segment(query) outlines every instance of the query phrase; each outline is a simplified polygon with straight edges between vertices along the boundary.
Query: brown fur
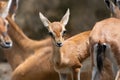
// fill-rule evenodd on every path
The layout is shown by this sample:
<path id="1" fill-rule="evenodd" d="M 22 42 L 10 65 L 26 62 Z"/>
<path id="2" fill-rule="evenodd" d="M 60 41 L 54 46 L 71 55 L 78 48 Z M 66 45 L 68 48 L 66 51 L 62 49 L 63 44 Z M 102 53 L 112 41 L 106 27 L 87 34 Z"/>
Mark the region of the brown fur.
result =
<path id="1" fill-rule="evenodd" d="M 52 42 L 51 44 L 51 39 L 47 39 L 42 41 L 38 41 L 32 40 L 25 36 L 24 34 L 12 20 L 8 17 L 7 18 L 8 20 L 11 25 L 11 27 L 9 29 L 9 33 L 14 42 L 14 44 L 12 48 L 8 50 L 4 50 L 5 56 L 6 56 L 14 71 L 13 72 L 12 80 L 58 80 L 58 74 L 54 71 L 53 64 L 51 61 L 53 51 Z M 90 78 L 86 76 L 87 73 L 89 77 L 90 76 L 89 73 L 83 72 L 85 73 L 82 73 L 84 76 L 81 75 L 81 79 L 89 80 Z M 83 56 L 81 57 L 80 58 L 81 63 L 86 57 L 84 56 L 85 55 L 79 54 Z M 73 43 L 77 44 L 78 39 L 73 40 Z M 72 66 L 75 64 L 71 63 L 74 61 L 71 61 L 70 66 Z M 81 49 L 85 49 L 85 51 L 87 51 L 86 48 L 87 47 Z M 66 50 L 70 49 L 68 48 L 64 49 Z M 86 54 L 87 56 L 90 54 Z M 71 57 L 70 55 L 67 57 Z M 89 35 L 88 33 L 86 36 Z M 75 59 L 77 59 L 76 56 Z M 64 61 L 61 62 L 64 63 Z M 83 35 L 82 33 L 81 35 Z M 70 54 L 72 54 L 71 52 Z M 78 63 L 77 61 L 76 63 Z M 68 41 L 69 43 L 69 40 Z M 82 40 L 81 41 L 82 43 Z M 86 47 L 86 44 L 85 45 Z M 79 51 L 79 48 L 78 49 Z M 76 65 L 75 66 L 76 68 Z"/>
<path id="2" fill-rule="evenodd" d="M 11 37 L 12 38 L 14 43 L 13 42 L 13 46 L 12 48 L 8 50 L 4 50 L 4 53 L 7 58 L 7 59 L 11 65 L 11 67 L 12 67 L 14 71 L 13 72 L 12 80 L 50 80 L 50 78 L 47 77 L 51 77 L 51 79 L 52 80 L 58 80 L 58 75 L 54 70 L 53 66 L 51 62 L 51 54 L 53 53 L 52 42 L 51 44 L 51 39 L 49 38 L 45 40 L 39 41 L 32 40 L 26 37 L 16 24 L 10 17 L 7 17 L 7 19 L 9 22 L 11 26 L 10 28 L 9 26 L 9 33 Z M 45 75 L 42 75 L 43 74 Z"/>
<path id="3" fill-rule="evenodd" d="M 5 50 L 4 54 L 5 54 L 7 58 L 13 69 L 13 73 L 12 80 L 51 80 L 58 80 L 58 74 L 55 72 L 53 66 L 54 68 L 52 61 L 51 63 L 53 51 L 51 40 L 52 39 L 41 40 L 43 41 L 38 41 L 32 40 L 25 36 L 24 34 L 15 23 L 15 22 L 10 19 L 12 18 L 7 17 L 8 20 L 11 25 L 11 27 L 9 27 L 9 31 L 8 31 L 10 35 L 13 40 L 14 43 L 12 48 L 8 50 Z M 86 80 L 90 80 L 90 69 L 92 68 L 88 67 L 90 68 L 87 67 L 88 69 L 82 72 L 81 75 L 81 79 Z M 76 43 L 76 47 L 78 42 L 79 43 L 79 36 L 80 36 L 85 35 L 87 36 L 89 32 L 84 32 L 86 33 L 79 34 L 75 36 L 72 38 L 68 39 L 68 42 L 71 40 Z M 81 44 L 84 38 L 85 40 L 85 37 L 83 36 L 84 37 L 80 40 Z M 78 39 L 74 39 L 76 40 L 72 39 L 75 38 L 78 37 Z M 66 45 L 66 50 L 70 49 L 69 48 L 68 49 Z M 87 59 L 88 63 L 85 64 L 89 64 L 89 59 L 88 61 Z M 70 43 L 65 43 L 65 44 L 69 44 Z M 90 66 L 90 65 L 86 65 L 86 66 Z M 80 50 L 82 49 L 80 48 L 79 48 Z M 85 54 L 88 55 L 90 54 Z M 107 79 L 102 79 L 105 80 Z M 85 51 L 87 51 L 86 49 Z"/>
<path id="4" fill-rule="evenodd" d="M 49 25 L 51 30 L 52 28 L 52 30 L 56 35 L 56 37 L 60 37 L 61 35 L 58 33 L 62 32 L 62 25 L 58 22 L 54 22 L 50 24 Z"/>
<path id="5" fill-rule="evenodd" d="M 83 80 L 90 80 L 91 76 L 91 66 L 90 68 L 91 63 L 90 60 L 87 60 L 87 63 L 82 64 L 84 63 L 82 62 L 86 62 L 86 58 L 88 58 L 90 56 L 89 51 L 89 43 L 88 38 L 91 31 L 87 31 L 83 32 L 72 37 L 64 41 L 63 46 L 59 48 L 57 52 L 56 50 L 56 53 L 53 54 L 53 60 L 56 70 L 59 72 L 66 71 L 63 69 L 68 68 L 69 71 L 69 68 L 74 69 L 80 67 L 80 68 L 82 71 L 81 72 L 80 76 L 81 75 L 80 79 L 81 78 Z M 111 64 L 108 64 L 108 61 L 105 61 L 105 66 L 104 64 L 105 70 L 104 69 L 103 74 L 106 76 L 102 76 L 102 80 L 113 80 L 112 75 L 111 68 L 111 67 L 107 66 Z M 86 68 L 86 70 L 82 70 L 82 67 L 81 69 L 82 66 Z M 110 74 L 111 76 L 109 76 Z"/>
<path id="6" fill-rule="evenodd" d="M 97 23 L 96 24 L 93 29 L 90 36 L 90 42 L 92 47 L 94 44 L 99 42 L 100 41 L 102 43 L 107 43 L 111 45 L 112 50 L 116 55 L 114 56 L 118 57 L 116 56 L 120 56 L 119 51 L 119 46 L 120 48 L 119 43 L 119 38 L 120 32 L 119 34 L 120 29 L 119 24 L 120 26 L 120 20 L 115 18 L 108 18 L 110 19 L 106 19 Z"/>
<path id="7" fill-rule="evenodd" d="M 86 59 L 87 58 L 88 58 L 90 54 L 89 53 L 89 43 L 88 39 L 90 32 L 91 31 L 87 31 L 82 33 L 81 33 L 70 38 L 64 41 L 65 42 L 61 41 L 62 45 L 63 43 L 62 47 L 60 46 L 58 46 L 54 45 L 54 52 L 52 57 L 55 69 L 59 74 L 60 76 L 60 80 L 66 80 L 66 76 L 71 73 L 72 73 L 73 76 L 71 77 L 75 78 L 72 80 L 78 80 L 78 74 L 82 66 L 82 64 Z M 46 28 L 47 26 L 48 31 L 52 33 L 53 35 L 53 37 L 52 37 L 55 42 L 59 41 L 60 39 L 57 35 L 61 35 L 61 39 L 64 39 L 62 32 L 65 30 L 65 26 L 61 26 L 64 25 L 60 22 L 50 22 L 47 18 L 42 15 L 42 13 L 40 13 L 40 18 L 43 23 Z M 55 40 L 58 38 L 59 38 L 59 40 Z M 89 66 L 89 71 L 88 72 L 90 71 L 90 67 Z M 69 20 L 65 19 L 63 20 L 67 20 L 67 21 Z M 83 78 L 84 77 L 80 78 L 83 79 Z M 70 15 L 65 15 L 68 16 Z M 89 77 L 88 79 L 90 79 Z"/>
<path id="8" fill-rule="evenodd" d="M 64 41 L 63 46 L 58 49 L 58 51 L 56 51 L 53 55 L 53 60 L 55 68 L 56 71 L 60 73 L 61 76 L 61 73 L 69 74 L 72 73 L 74 79 L 72 80 L 78 80 L 77 77 L 79 71 L 82 65 L 82 63 L 87 57 L 88 59 L 89 54 L 88 47 L 88 42 L 87 44 L 89 33 L 90 35 L 90 31 L 86 31 L 86 32 L 81 33 L 70 38 Z"/>
<path id="9" fill-rule="evenodd" d="M 91 52 L 92 63 L 92 67 L 96 67 L 94 66 L 96 65 L 94 61 L 95 55 L 94 57 L 95 52 L 93 55 L 94 48 L 93 48 L 95 44 L 101 43 L 99 44 L 105 44 L 103 43 L 107 44 L 107 48 L 109 44 L 109 47 L 110 45 L 109 51 L 113 53 L 113 54 L 112 58 L 113 56 L 116 60 L 118 65 L 120 65 L 120 59 L 118 57 L 120 56 L 119 52 L 120 53 L 119 49 L 120 47 L 119 43 L 120 37 L 120 32 L 119 34 L 120 30 L 120 26 L 119 28 L 120 24 L 120 18 L 119 20 L 120 16 L 120 13 L 119 15 L 120 11 L 118 5 L 116 6 L 113 2 L 109 0 L 105 0 L 105 2 L 107 2 L 106 4 L 108 5 L 108 9 L 109 7 L 112 13 L 112 17 L 116 17 L 114 18 L 110 18 L 100 21 L 96 23 L 92 30 L 89 38 L 90 44 L 90 48 L 91 48 L 90 52 Z M 106 56 L 107 53 L 107 55 L 110 54 L 109 52 L 106 52 L 105 54 L 105 57 L 107 57 L 109 56 Z M 112 62 L 114 59 L 112 59 L 114 58 L 110 59 L 110 61 L 115 64 L 117 64 L 114 62 Z M 115 77 L 115 73 L 113 78 L 112 76 L 113 79 Z M 99 78 L 99 80 L 103 80 L 101 79 Z M 118 67 L 116 65 L 114 66 Z M 118 1 L 117 3 L 119 3 Z"/>
<path id="10" fill-rule="evenodd" d="M 119 51 L 120 53 L 119 49 L 120 45 L 119 44 L 120 32 L 119 34 L 120 30 L 120 26 L 119 28 L 120 22 L 120 20 L 115 18 L 108 18 L 110 19 L 106 19 L 97 23 L 96 24 L 93 29 L 90 35 L 90 46 L 93 47 L 93 45 L 99 42 L 104 43 L 105 43 L 109 44 L 112 50 L 112 52 L 113 52 L 119 66 L 120 62 L 120 59 L 117 57 L 120 56 Z M 94 57 L 92 54 L 92 53 L 91 51 L 91 55 Z"/>
<path id="11" fill-rule="evenodd" d="M 69 13 L 70 15 L 69 8 L 66 13 L 60 22 L 51 22 L 45 17 L 44 16 L 41 12 L 40 14 L 40 18 L 43 23 L 46 28 L 47 26 L 48 31 L 51 32 L 51 33 L 53 37 L 52 37 L 54 41 L 53 42 L 57 44 L 55 45 L 54 46 L 54 50 L 52 58 L 54 60 L 52 60 L 56 71 L 60 74 L 59 75 L 60 80 L 65 80 L 67 79 L 67 75 L 70 74 L 72 75 L 73 80 L 78 80 L 80 69 L 82 65 L 82 61 L 83 61 L 89 56 L 88 45 L 88 38 L 90 31 L 87 32 L 87 31 L 83 33 L 81 33 L 71 38 L 66 40 L 67 41 L 64 41 L 64 37 L 62 36 L 64 36 L 65 26 L 63 23 L 67 23 L 69 19 Z"/>

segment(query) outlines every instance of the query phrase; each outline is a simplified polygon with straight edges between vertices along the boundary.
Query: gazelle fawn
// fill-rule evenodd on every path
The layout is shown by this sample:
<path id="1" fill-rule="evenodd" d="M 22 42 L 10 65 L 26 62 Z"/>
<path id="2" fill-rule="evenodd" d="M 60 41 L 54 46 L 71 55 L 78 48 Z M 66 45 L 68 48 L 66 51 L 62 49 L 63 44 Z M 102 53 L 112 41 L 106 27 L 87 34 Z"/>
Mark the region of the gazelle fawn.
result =
<path id="1" fill-rule="evenodd" d="M 108 58 L 110 61 L 112 65 L 112 70 L 114 74 L 115 80 L 118 80 L 119 73 L 120 69 L 119 71 L 120 60 L 119 55 L 120 57 L 120 43 L 119 45 L 120 37 L 120 11 L 119 9 L 120 5 L 120 1 L 119 0 L 115 0 L 116 4 L 116 6 L 112 1 L 108 0 L 104 0 L 107 6 L 110 10 L 112 13 L 112 17 L 116 17 L 114 18 L 110 18 L 97 22 L 93 28 L 93 29 L 90 34 L 89 40 L 90 44 L 90 50 L 92 61 L 92 80 L 102 80 L 101 78 L 104 62 L 105 58 Z"/>
<path id="2" fill-rule="evenodd" d="M 59 76 L 60 80 L 66 80 L 68 76 L 68 74 L 71 74 L 72 76 L 72 80 L 80 80 L 80 68 L 82 67 L 82 63 L 85 59 L 89 57 L 89 53 L 88 46 L 89 43 L 87 43 L 88 41 L 88 37 L 90 33 L 90 31 L 87 31 L 74 36 L 64 41 L 64 37 L 63 37 L 66 31 L 65 26 L 67 23 L 68 22 L 70 13 L 69 12 L 69 8 L 66 13 L 63 17 L 60 22 L 50 22 L 41 12 L 40 14 L 40 18 L 44 25 L 48 30 L 50 34 L 56 43 L 55 51 L 57 52 L 53 53 L 53 62 L 55 70 L 59 73 Z"/>

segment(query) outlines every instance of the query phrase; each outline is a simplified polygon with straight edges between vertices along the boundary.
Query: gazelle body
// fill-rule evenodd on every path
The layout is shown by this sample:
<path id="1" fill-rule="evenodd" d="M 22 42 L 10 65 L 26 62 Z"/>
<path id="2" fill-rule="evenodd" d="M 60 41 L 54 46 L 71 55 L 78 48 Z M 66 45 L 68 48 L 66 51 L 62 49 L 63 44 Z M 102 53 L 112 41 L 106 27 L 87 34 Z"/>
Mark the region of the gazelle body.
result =
<path id="1" fill-rule="evenodd" d="M 38 41 L 29 39 L 22 31 L 14 21 L 8 16 L 7 19 L 11 26 L 9 27 L 9 31 L 8 31 L 13 41 L 13 46 L 12 48 L 8 50 L 4 50 L 4 54 L 7 58 L 8 62 L 10 63 L 13 70 L 12 79 L 13 80 L 58 80 L 59 76 L 58 77 L 58 73 L 55 72 L 52 60 L 52 56 L 53 52 L 54 52 L 51 38 L 50 38 L 43 40 Z M 87 78 L 86 76 L 87 80 L 90 80 Z M 85 71 L 84 74 L 86 74 Z"/>
<path id="2" fill-rule="evenodd" d="M 72 37 L 64 41 L 61 41 L 65 38 L 63 36 L 66 30 L 65 31 L 65 26 L 67 23 L 69 19 L 69 8 L 66 13 L 63 17 L 61 21 L 59 22 L 50 22 L 47 18 L 42 15 L 42 13 L 40 13 L 40 18 L 43 23 L 47 28 L 50 33 L 51 35 L 52 33 L 52 38 L 57 42 L 57 46 L 53 46 L 56 48 L 54 48 L 55 50 L 53 54 L 52 60 L 54 65 L 55 70 L 59 73 L 59 76 L 60 80 L 66 80 L 69 73 L 70 74 L 72 75 L 72 80 L 80 80 L 80 69 L 82 65 L 82 63 L 87 57 L 88 59 L 89 54 L 88 47 L 88 37 L 90 33 L 90 31 L 87 31 L 74 36 L 75 37 Z M 62 40 L 60 41 L 62 45 L 59 46 L 59 41 L 56 39 L 58 38 Z M 59 37 L 57 36 L 61 36 L 61 38 Z M 52 23 L 52 27 L 51 25 Z"/>
<path id="3" fill-rule="evenodd" d="M 12 47 L 12 42 L 7 32 L 7 28 L 8 24 L 7 20 L 5 19 L 9 12 L 10 5 L 12 0 L 8 0 L 10 1 L 0 1 L 0 46 L 4 48 L 8 48 Z M 8 4 L 5 4 L 6 3 Z"/>
<path id="4" fill-rule="evenodd" d="M 9 31 L 8 31 L 12 40 L 13 40 L 13 47 L 11 49 L 7 50 L 5 48 L 4 53 L 4 54 L 11 66 L 13 70 L 12 76 L 12 80 L 58 80 L 58 75 L 55 71 L 54 69 L 51 60 L 52 62 L 52 55 L 53 51 L 52 40 L 50 38 L 43 40 L 38 41 L 30 39 L 26 36 L 13 20 L 8 16 L 7 19 L 11 26 L 9 27 Z M 49 77 L 51 78 L 48 78 Z"/>
<path id="5" fill-rule="evenodd" d="M 5 51 L 4 53 L 7 58 L 8 61 L 11 65 L 14 71 L 13 72 L 12 76 L 12 80 L 51 80 L 49 79 L 54 80 L 58 80 L 58 76 L 56 72 L 54 71 L 53 64 L 51 61 L 52 61 L 52 57 L 53 51 L 54 53 L 52 46 L 53 48 L 51 41 L 51 39 L 41 40 L 43 41 L 37 41 L 29 39 L 19 28 L 16 24 L 11 18 L 7 17 L 7 19 L 9 22 L 11 26 L 9 31 L 10 36 L 13 40 L 14 44 L 13 42 L 13 46 L 12 48 L 8 50 L 3 50 Z M 87 35 L 87 32 L 86 33 Z"/>
<path id="6" fill-rule="evenodd" d="M 105 2 L 110 9 L 112 13 L 114 18 L 110 18 L 97 22 L 94 27 L 90 34 L 90 39 L 89 37 L 90 45 L 90 49 L 92 61 L 92 65 L 93 69 L 92 74 L 92 80 L 102 80 L 101 77 L 102 72 L 105 58 L 108 58 L 112 64 L 112 69 L 114 74 L 114 78 L 115 77 L 117 78 L 114 80 L 118 80 L 119 70 L 120 60 L 119 55 L 120 57 L 120 47 L 119 43 L 120 39 L 120 18 L 119 20 L 120 16 L 119 17 L 120 12 L 118 6 L 113 5 L 115 4 L 108 0 L 105 0 Z M 118 0 L 114 1 L 117 2 L 117 5 L 119 4 L 119 1 Z"/>
<path id="7" fill-rule="evenodd" d="M 58 52 L 60 56 L 56 59 L 57 58 L 54 58 L 55 57 L 57 57 L 57 55 L 55 55 L 56 53 L 53 54 L 53 58 L 54 66 L 55 64 L 55 69 L 61 76 L 60 75 L 61 79 L 62 80 L 62 79 L 64 80 L 66 75 L 67 78 L 67 74 L 71 74 L 72 76 L 72 80 L 80 80 L 80 69 L 82 66 L 82 64 L 86 59 L 87 58 L 89 57 L 88 45 L 87 41 L 88 43 L 88 37 L 90 33 L 90 31 L 85 31 L 87 32 L 83 32 L 68 39 L 64 41 L 64 43 L 62 47 L 61 46 Z"/>
<path id="8" fill-rule="evenodd" d="M 59 73 L 59 76 L 60 80 L 66 80 L 69 73 L 70 74 L 72 75 L 72 80 L 80 80 L 80 75 L 82 72 L 82 70 L 81 70 L 83 62 L 90 56 L 89 49 L 89 35 L 91 31 L 87 31 L 80 33 L 68 39 L 61 43 L 64 45 L 60 46 L 55 46 L 53 55 L 52 59 L 55 70 Z M 49 25 L 54 23 L 55 22 L 50 22 L 46 17 L 41 14 L 43 13 L 40 13 L 40 18 L 43 23 L 46 28 L 47 26 L 48 31 L 51 32 L 50 35 L 52 34 L 52 37 L 55 41 L 56 36 L 53 36 L 59 34 L 59 35 L 61 34 L 61 37 L 64 38 L 61 33 L 64 33 L 62 32 L 65 31 L 65 25 L 62 27 L 58 25 L 54 25 L 57 29 L 52 30 L 51 25 Z M 59 24 L 64 25 L 61 22 L 68 22 L 69 16 L 69 11 L 68 9 L 65 15 L 60 22 L 58 22 Z M 106 75 L 103 79 L 103 80 L 106 79 Z M 57 33 L 53 33 L 53 31 L 55 32 Z M 82 80 L 84 79 L 82 76 Z M 89 66 L 88 70 L 90 68 Z M 110 71 L 105 71 L 108 72 Z M 65 21 L 62 21 L 63 20 Z"/>
<path id="9" fill-rule="evenodd" d="M 11 65 L 12 69 L 13 69 L 12 80 L 58 80 L 59 77 L 57 73 L 55 72 L 52 60 L 52 55 L 54 51 L 52 43 L 52 40 L 50 38 L 43 40 L 38 41 L 29 39 L 22 31 L 14 21 L 8 16 L 7 19 L 11 26 L 9 27 L 9 31 L 8 31 L 12 40 L 13 40 L 13 47 L 11 49 L 7 50 L 5 48 L 4 53 L 4 54 L 6 57 L 8 61 Z M 87 77 L 83 77 L 82 79 L 89 80 Z M 83 34 L 87 34 L 84 36 L 87 36 L 88 32 L 87 32 Z M 82 33 L 81 36 L 83 35 Z M 77 41 L 79 41 L 78 39 Z M 86 49 L 85 51 L 87 51 Z M 84 74 L 86 74 L 85 72 Z M 77 42 L 76 43 L 77 45 Z"/>
<path id="10" fill-rule="evenodd" d="M 58 80 L 58 75 L 54 70 L 53 66 L 51 62 L 51 55 L 53 52 L 53 50 L 51 38 L 46 38 L 48 39 L 38 41 L 36 40 L 29 39 L 22 31 L 18 26 L 11 18 L 12 12 L 9 17 L 8 15 L 6 19 L 8 20 L 8 21 L 10 25 L 8 32 L 10 36 L 13 41 L 13 47 L 9 49 L 3 49 L 5 57 L 6 57 L 11 66 L 13 70 L 12 76 L 12 80 Z M 11 9 L 13 9 L 14 5 L 15 6 L 17 5 L 12 3 L 12 5 Z M 14 12 L 15 11 L 17 10 L 13 10 L 13 14 Z M 2 32 L 1 29 L 0 31 Z M 12 0 L 14 1 L 16 0 Z M 29 71 L 29 75 L 28 73 Z M 46 64 L 43 64 L 44 63 Z"/>

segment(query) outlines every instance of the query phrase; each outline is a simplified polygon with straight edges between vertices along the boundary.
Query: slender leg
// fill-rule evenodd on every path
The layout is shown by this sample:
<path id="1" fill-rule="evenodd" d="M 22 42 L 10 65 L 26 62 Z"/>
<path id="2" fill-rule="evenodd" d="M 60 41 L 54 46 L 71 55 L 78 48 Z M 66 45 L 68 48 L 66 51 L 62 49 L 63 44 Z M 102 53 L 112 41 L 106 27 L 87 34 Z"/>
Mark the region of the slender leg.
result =
<path id="1" fill-rule="evenodd" d="M 72 80 L 80 80 L 80 68 L 76 68 L 78 69 L 73 69 L 72 76 Z"/>
<path id="2" fill-rule="evenodd" d="M 118 67 L 113 64 L 112 65 L 112 71 L 115 77 L 118 75 L 119 71 L 118 72 Z"/>
<path id="3" fill-rule="evenodd" d="M 98 44 L 95 44 L 93 50 L 93 55 L 91 55 L 92 59 L 93 59 L 92 64 L 92 79 L 90 80 L 98 80 L 97 76 L 101 76 L 98 74 L 97 63 L 96 59 L 97 57 L 97 51 L 96 53 Z M 92 53 L 92 52 L 91 51 L 91 53 Z M 94 64 L 94 65 L 93 66 L 93 64 Z"/>
<path id="4" fill-rule="evenodd" d="M 119 80 L 120 73 L 120 69 L 117 73 L 117 74 L 115 78 L 115 80 Z"/>
<path id="5" fill-rule="evenodd" d="M 97 72 L 97 67 L 94 66 L 92 72 L 92 79 L 90 80 L 95 80 L 95 79 Z"/>
<path id="6" fill-rule="evenodd" d="M 117 75 L 119 68 L 116 60 L 114 56 L 114 54 L 111 50 L 111 47 L 108 45 L 107 44 L 106 52 L 105 56 L 112 62 L 112 70 L 115 78 L 116 74 Z"/>
<path id="7" fill-rule="evenodd" d="M 78 80 L 80 80 L 81 69 L 78 73 Z"/>
<path id="8" fill-rule="evenodd" d="M 67 74 L 61 73 L 59 73 L 59 76 L 60 80 L 67 80 Z"/>

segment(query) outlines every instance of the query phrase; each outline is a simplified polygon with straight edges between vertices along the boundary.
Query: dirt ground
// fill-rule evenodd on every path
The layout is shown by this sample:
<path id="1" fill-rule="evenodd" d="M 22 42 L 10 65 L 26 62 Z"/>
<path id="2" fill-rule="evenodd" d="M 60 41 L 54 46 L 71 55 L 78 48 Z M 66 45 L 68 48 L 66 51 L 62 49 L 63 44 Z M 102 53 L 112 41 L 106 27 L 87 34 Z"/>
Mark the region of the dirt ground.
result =
<path id="1" fill-rule="evenodd" d="M 11 76 L 12 70 L 9 64 L 7 63 L 0 63 L 0 80 L 11 80 Z"/>

